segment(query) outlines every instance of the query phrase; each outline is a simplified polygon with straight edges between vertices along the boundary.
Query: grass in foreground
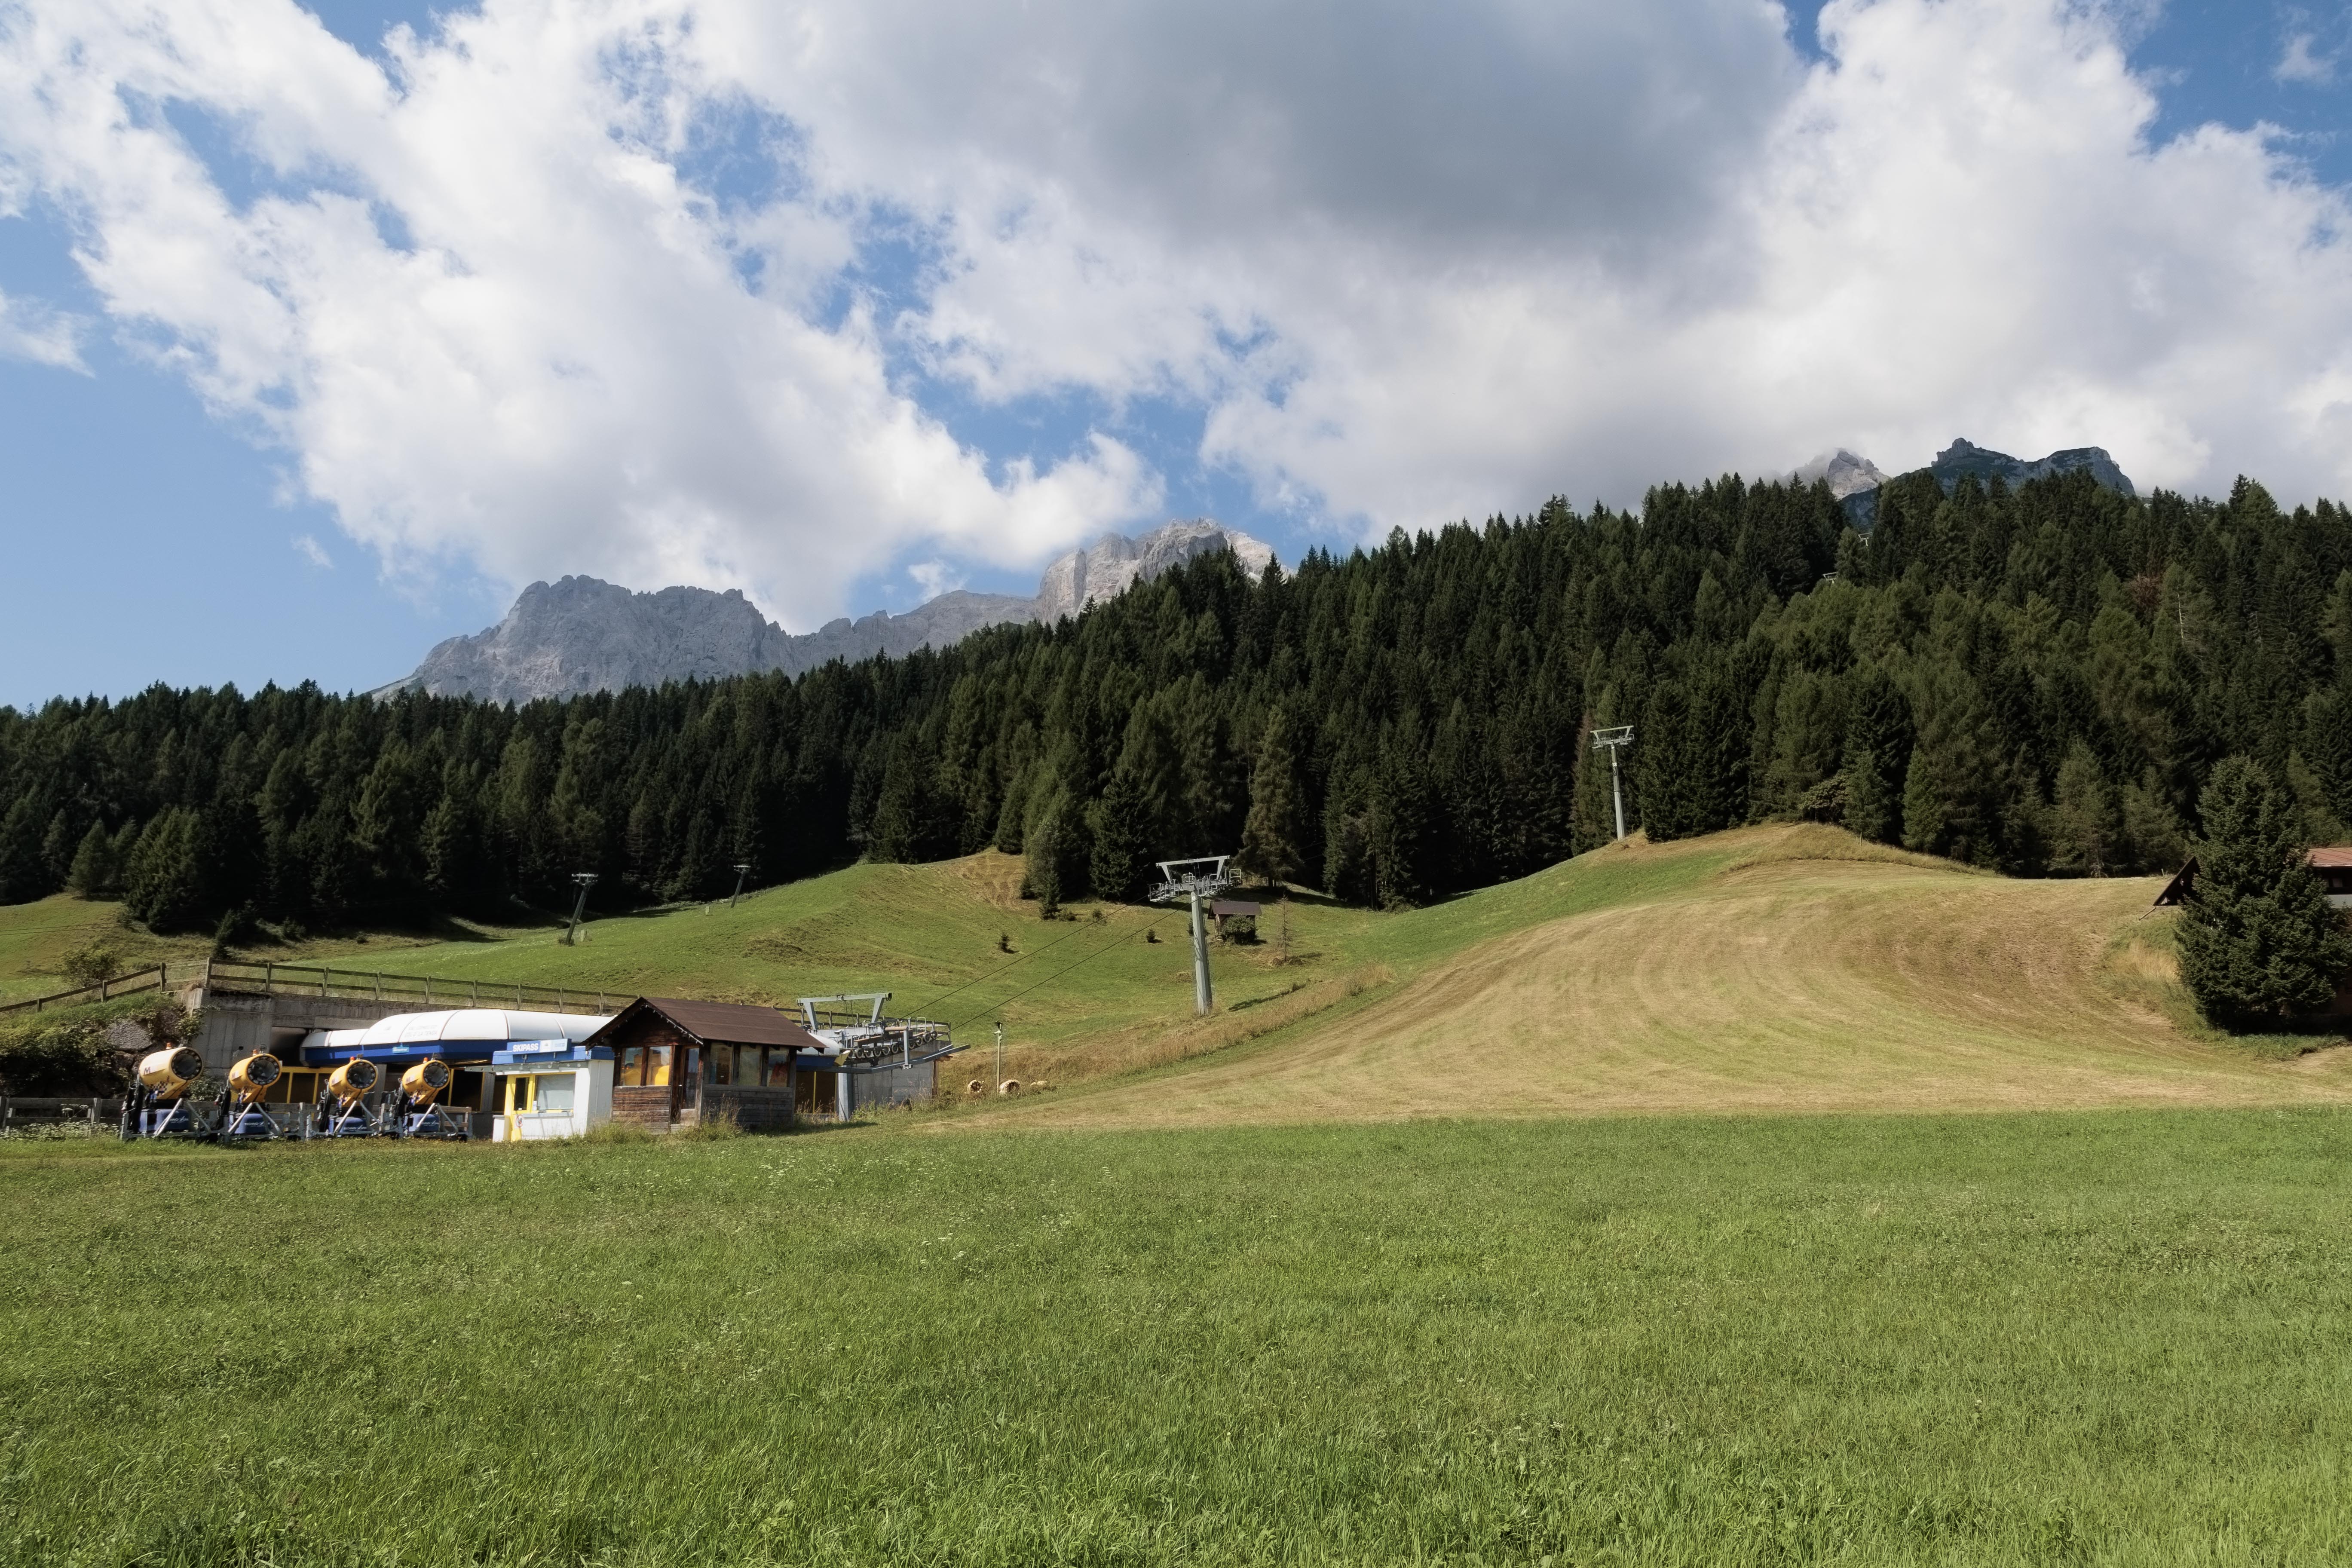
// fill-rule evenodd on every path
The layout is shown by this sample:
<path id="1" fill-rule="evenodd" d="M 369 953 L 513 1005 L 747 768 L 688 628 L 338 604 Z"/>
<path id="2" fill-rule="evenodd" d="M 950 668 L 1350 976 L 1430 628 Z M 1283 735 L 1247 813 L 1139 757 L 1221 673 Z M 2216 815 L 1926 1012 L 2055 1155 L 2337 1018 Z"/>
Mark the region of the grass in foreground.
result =
<path id="1" fill-rule="evenodd" d="M 521 1149 L 0 1149 L 0 1558 L 68 1564 L 289 1563 L 2312 1563 L 2352 1557 L 2344 1455 L 2352 1448 L 2350 1115 L 2308 1110 L 1479 1124 L 919 1139 L 864 1129 L 772 1140 Z"/>

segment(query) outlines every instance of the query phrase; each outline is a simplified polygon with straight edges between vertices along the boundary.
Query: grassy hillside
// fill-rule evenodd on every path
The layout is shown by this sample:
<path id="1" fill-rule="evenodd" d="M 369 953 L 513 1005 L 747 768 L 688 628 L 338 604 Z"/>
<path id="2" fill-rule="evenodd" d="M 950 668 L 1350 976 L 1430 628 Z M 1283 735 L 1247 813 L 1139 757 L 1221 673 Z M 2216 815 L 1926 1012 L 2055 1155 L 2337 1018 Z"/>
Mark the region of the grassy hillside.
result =
<path id="1" fill-rule="evenodd" d="M 920 867 L 869 865 L 762 893 L 739 906 L 595 922 L 583 947 L 563 948 L 550 931 L 389 951 L 366 961 L 387 971 L 784 1002 L 798 994 L 886 988 L 981 1047 L 1000 1017 L 1013 1044 L 1007 1072 L 1056 1084 L 1051 1099 L 962 1113 L 1036 1124 L 1162 1125 L 1271 1120 L 1702 1110 L 1991 1109 L 2058 1106 L 2286 1103 L 2352 1093 L 2352 1051 L 2286 1058 L 2197 1029 L 2168 972 L 2167 914 L 2144 919 L 2156 880 L 2005 880 L 1812 826 L 1772 826 L 1664 845 L 1631 841 L 1435 907 L 1389 914 L 1294 898 L 1258 946 L 1214 948 L 1220 1013 L 1194 1021 L 1181 913 L 1125 907 L 1046 923 L 1016 897 L 1018 864 L 997 855 Z M 978 1058 L 955 1078 L 991 1074 Z"/>
<path id="2" fill-rule="evenodd" d="M 68 988 L 63 964 L 66 953 L 98 942 L 112 946 L 120 956 L 122 973 L 162 963 L 200 959 L 211 951 L 210 937 L 186 934 L 158 938 L 124 921 L 120 903 L 85 900 L 69 894 L 60 894 L 26 904 L 0 906 L 0 1004 L 56 993 Z M 442 943 L 450 934 L 496 936 L 507 933 L 480 931 L 453 921 L 442 923 L 441 934 L 383 932 L 315 939 L 296 943 L 274 942 L 254 955 L 289 963 L 347 963 L 405 947 Z"/>
<path id="3" fill-rule="evenodd" d="M 385 939 L 276 954 L 393 973 L 787 1004 L 797 995 L 888 988 L 900 1006 L 949 1021 L 975 1047 L 1003 1020 L 1011 1076 L 1055 1084 L 1052 1098 L 958 1113 L 1029 1122 L 1118 1126 L 1475 1114 L 1970 1109 L 2185 1103 L 2289 1103 L 2352 1093 L 2352 1051 L 2302 1056 L 2217 1037 L 2197 1026 L 2170 973 L 2168 913 L 2144 919 L 2156 880 L 2003 880 L 1814 826 L 1771 826 L 1657 846 L 1634 840 L 1423 910 L 1384 914 L 1299 896 L 1267 914 L 1257 947 L 1213 945 L 1219 1013 L 1194 1021 L 1181 911 L 1109 906 L 1049 923 L 1017 897 L 1018 862 L 994 854 L 924 866 L 862 865 L 722 905 L 592 921 L 582 946 L 562 946 L 557 931 L 450 927 L 451 940 Z M 24 926 L 106 921 L 107 908 L 56 900 L 26 908 Z M 992 1062 L 976 1056 L 953 1078 L 992 1077 Z M 0 923 L 0 968 L 19 938 Z"/>
<path id="4" fill-rule="evenodd" d="M 1373 943 L 1395 952 L 1400 980 L 1255 1046 L 1164 1075 L 985 1113 L 1025 1124 L 1167 1125 L 1263 1121 L 1661 1111 L 1938 1110 L 2334 1101 L 2352 1092 L 2352 1051 L 2302 1052 L 2323 1041 L 2229 1041 L 2198 1026 L 2170 967 L 2168 914 L 2147 915 L 2158 879 L 2021 882 L 1881 850 L 1825 828 L 1749 829 L 1680 845 L 1622 845 L 1460 903 L 1398 918 Z"/>
<path id="5" fill-rule="evenodd" d="M 2352 1292 L 2341 1238 L 2352 1225 L 2352 1116 L 2328 1111 L 1573 1121 L 921 1138 L 866 1128 L 770 1139 L 559 1147 L 181 1149 L 0 1145 L 0 1336 L 25 1350 L 0 1361 L 0 1561 L 83 1568 L 227 1563 L 760 1564 L 1706 1564 L 2321 1563 L 2352 1560 L 2342 1456 L 2352 1447 Z"/>

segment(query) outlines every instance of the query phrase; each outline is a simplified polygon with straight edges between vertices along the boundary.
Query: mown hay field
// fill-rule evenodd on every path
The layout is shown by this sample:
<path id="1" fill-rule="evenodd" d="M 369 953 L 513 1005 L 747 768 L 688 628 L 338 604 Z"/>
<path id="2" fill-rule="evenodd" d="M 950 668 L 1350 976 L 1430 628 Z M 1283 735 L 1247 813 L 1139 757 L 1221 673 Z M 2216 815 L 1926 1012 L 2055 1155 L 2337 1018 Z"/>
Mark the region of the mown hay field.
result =
<path id="1" fill-rule="evenodd" d="M 877 1127 L 737 1141 L 501 1148 L 0 1146 L 0 1561 L 44 1564 L 1312 1563 L 2315 1563 L 2352 1559 L 2345 1455 L 2352 1452 L 2351 1114 L 2311 1110 L 1602 1119 L 923 1137 Z"/>
<path id="2" fill-rule="evenodd" d="M 2232 1041 L 2199 1024 L 2171 970 L 2169 911 L 2149 911 L 2158 879 L 2021 882 L 1880 849 L 1826 829 L 1776 827 L 1667 846 L 1622 845 L 1500 889 L 1399 918 L 1364 948 L 1391 950 L 1396 983 L 1361 991 L 1270 1037 L 1186 1068 L 985 1112 L 989 1123 L 1113 1127 L 1501 1115 L 1953 1110 L 2334 1103 L 2352 1093 L 2352 1056 L 2334 1036 Z"/>

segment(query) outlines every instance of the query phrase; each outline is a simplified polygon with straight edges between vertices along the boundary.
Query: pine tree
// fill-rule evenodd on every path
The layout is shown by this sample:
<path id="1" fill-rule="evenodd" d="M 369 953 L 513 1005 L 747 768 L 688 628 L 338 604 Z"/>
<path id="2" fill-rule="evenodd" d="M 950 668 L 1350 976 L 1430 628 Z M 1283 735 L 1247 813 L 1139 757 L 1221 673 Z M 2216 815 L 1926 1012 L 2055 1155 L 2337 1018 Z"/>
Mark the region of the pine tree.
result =
<path id="1" fill-rule="evenodd" d="M 1075 807 L 1066 790 L 1057 785 L 1048 791 L 1024 832 L 1024 890 L 1039 902 L 1041 918 L 1054 918 L 1066 900 L 1079 897 L 1084 891 L 1077 870 L 1084 852 Z"/>
<path id="2" fill-rule="evenodd" d="M 37 813 L 34 799 L 27 795 L 19 797 L 0 818 L 0 904 L 25 902 L 45 896 L 47 891 L 46 865 L 41 852 L 45 818 Z"/>
<path id="3" fill-rule="evenodd" d="M 2058 773 L 2055 800 L 2050 813 L 2047 832 L 2052 868 L 2070 874 L 2089 877 L 2107 876 L 2113 866 L 2119 836 L 2119 823 L 2115 800 L 2088 746 L 2079 739 L 2072 743 Z"/>
<path id="4" fill-rule="evenodd" d="M 65 885 L 77 845 L 67 813 L 61 808 L 52 815 L 43 837 L 40 857 L 45 888 L 52 891 Z"/>
<path id="5" fill-rule="evenodd" d="M 1696 766 L 1690 737 L 1691 706 L 1688 692 L 1681 680 L 1661 680 L 1652 690 L 1638 731 L 1640 744 L 1636 749 L 1636 772 L 1642 823 L 1654 842 L 1686 837 L 1697 831 L 1692 779 Z"/>
<path id="6" fill-rule="evenodd" d="M 1236 871 L 1257 881 L 1277 885 L 1296 880 L 1303 872 L 1303 826 L 1289 718 L 1286 710 L 1277 708 L 1267 721 L 1250 782 L 1250 804 L 1234 864 Z"/>
<path id="7" fill-rule="evenodd" d="M 185 807 L 173 807 L 159 815 L 143 832 L 128 871 L 125 903 L 131 913 L 159 933 L 189 930 L 210 921 L 199 813 Z"/>
<path id="8" fill-rule="evenodd" d="M 1140 898 L 1150 858 L 1149 803 L 1142 789 L 1129 769 L 1115 768 L 1103 795 L 1092 809 L 1089 879 L 1097 896 L 1108 900 L 1132 900 Z"/>
<path id="9" fill-rule="evenodd" d="M 2182 978 L 2210 1018 L 2237 1026 L 2282 1021 L 2327 1005 L 2352 962 L 2352 937 L 2311 870 L 2280 791 L 2258 763 L 2241 754 L 2218 763 L 2200 799 L 2203 835 L 2199 848 L 2199 866 L 2178 931 Z"/>
<path id="10" fill-rule="evenodd" d="M 1854 678 L 1849 695 L 1843 767 L 1846 782 L 1845 826 L 1855 834 L 1878 842 L 1895 843 L 1903 837 L 1905 794 L 1911 758 L 1912 738 L 1908 708 L 1897 686 L 1874 664 L 1864 667 Z"/>
<path id="11" fill-rule="evenodd" d="M 120 889 L 112 850 L 112 840 L 101 822 L 93 822 L 74 853 L 67 879 L 68 889 L 86 900 L 110 897 Z"/>
<path id="12" fill-rule="evenodd" d="M 1387 758 L 1375 780 L 1367 832 L 1374 892 L 1383 907 L 1399 910 L 1425 902 L 1431 894 L 1431 858 L 1434 844 L 1434 812 L 1426 770 L 1419 755 L 1401 751 Z"/>
<path id="13" fill-rule="evenodd" d="M 1951 791 L 1939 774 L 1927 749 L 1919 746 L 1913 751 L 1906 774 L 1902 801 L 1902 843 L 1907 847 L 1922 853 L 1941 853 L 1948 845 L 1949 836 L 1945 803 Z"/>

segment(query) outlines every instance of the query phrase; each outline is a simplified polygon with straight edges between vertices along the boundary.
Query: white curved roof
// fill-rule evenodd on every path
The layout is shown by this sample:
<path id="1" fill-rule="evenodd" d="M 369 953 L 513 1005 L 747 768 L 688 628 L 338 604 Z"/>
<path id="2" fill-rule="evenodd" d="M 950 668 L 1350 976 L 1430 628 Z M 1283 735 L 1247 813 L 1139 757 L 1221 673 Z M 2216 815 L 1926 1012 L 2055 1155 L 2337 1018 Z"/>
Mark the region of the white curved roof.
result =
<path id="1" fill-rule="evenodd" d="M 563 1039 L 576 1043 L 586 1039 L 611 1020 L 611 1016 L 545 1013 L 501 1009 L 459 1009 L 393 1015 L 363 1028 L 324 1031 L 323 1043 L 330 1047 L 368 1049 L 399 1045 L 443 1042 L 506 1042 Z"/>

